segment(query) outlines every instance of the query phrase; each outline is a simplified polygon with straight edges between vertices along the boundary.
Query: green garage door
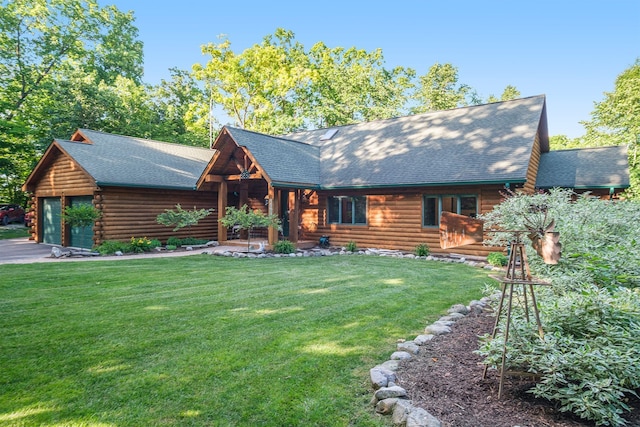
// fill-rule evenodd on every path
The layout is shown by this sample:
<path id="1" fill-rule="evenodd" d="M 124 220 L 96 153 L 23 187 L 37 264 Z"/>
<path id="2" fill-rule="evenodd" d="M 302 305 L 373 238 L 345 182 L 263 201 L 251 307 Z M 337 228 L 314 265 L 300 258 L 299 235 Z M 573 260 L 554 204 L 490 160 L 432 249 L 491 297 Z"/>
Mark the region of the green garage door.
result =
<path id="1" fill-rule="evenodd" d="M 41 223 L 43 232 L 42 235 L 42 243 L 61 245 L 61 198 L 43 198 L 42 200 Z"/>
<path id="2" fill-rule="evenodd" d="M 72 227 L 70 231 L 70 246 L 80 248 L 91 249 L 93 246 L 93 225 L 83 227 Z M 82 205 L 92 205 L 93 196 L 83 196 L 81 197 L 70 197 L 69 205 L 72 207 Z"/>

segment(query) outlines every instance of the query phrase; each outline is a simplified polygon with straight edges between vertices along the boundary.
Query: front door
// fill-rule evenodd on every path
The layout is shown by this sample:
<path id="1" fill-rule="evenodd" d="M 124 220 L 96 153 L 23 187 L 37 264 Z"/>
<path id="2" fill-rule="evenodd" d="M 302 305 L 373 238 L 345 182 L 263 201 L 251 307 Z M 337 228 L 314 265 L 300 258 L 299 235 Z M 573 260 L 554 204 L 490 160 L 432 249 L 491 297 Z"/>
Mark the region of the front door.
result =
<path id="1" fill-rule="evenodd" d="M 289 191 L 283 189 L 280 194 L 280 210 L 281 214 L 280 218 L 283 237 L 286 238 L 289 236 Z"/>
<path id="2" fill-rule="evenodd" d="M 61 200 L 60 198 L 43 198 L 41 205 L 41 216 L 40 214 L 41 222 L 40 222 L 42 229 L 42 243 L 60 245 L 62 244 L 61 237 L 61 233 L 62 229 L 61 224 L 62 219 Z"/>

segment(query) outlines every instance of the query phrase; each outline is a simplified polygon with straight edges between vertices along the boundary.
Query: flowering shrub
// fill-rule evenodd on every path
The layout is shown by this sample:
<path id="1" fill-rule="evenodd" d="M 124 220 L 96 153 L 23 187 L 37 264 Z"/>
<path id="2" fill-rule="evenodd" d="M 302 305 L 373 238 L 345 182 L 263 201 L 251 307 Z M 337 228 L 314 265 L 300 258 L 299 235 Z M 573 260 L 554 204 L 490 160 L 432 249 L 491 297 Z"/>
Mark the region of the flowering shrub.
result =
<path id="1" fill-rule="evenodd" d="M 132 237 L 130 241 L 129 246 L 130 252 L 137 253 L 141 253 L 150 251 L 153 247 L 152 241 L 146 237 L 138 238 Z"/>
<path id="2" fill-rule="evenodd" d="M 552 281 L 552 286 L 535 288 L 545 334 L 543 340 L 538 337 L 535 326 L 527 322 L 521 308 L 516 305 L 512 314 L 512 327 L 507 346 L 507 369 L 529 371 L 537 374 L 542 379 L 529 391 L 535 395 L 557 402 L 561 411 L 573 413 L 598 425 L 625 426 L 624 412 L 629 410 L 624 396 L 640 389 L 640 311 L 640 252 L 635 231 L 629 226 L 640 222 L 640 204 L 629 201 L 612 202 L 581 195 L 573 201 L 573 194 L 566 190 L 554 190 L 550 194 L 516 195 L 508 198 L 483 217 L 487 230 L 496 226 L 509 230 L 524 229 L 533 212 L 553 218 L 562 244 L 562 257 L 557 265 L 544 265 L 532 249 L 529 258 L 533 275 Z M 485 356 L 484 364 L 495 367 L 500 365 L 504 336 L 500 333 L 492 341 L 488 335 L 478 353 Z M 491 242 L 503 244 L 510 236 L 497 232 Z M 504 330 L 504 320 L 500 330 Z"/>

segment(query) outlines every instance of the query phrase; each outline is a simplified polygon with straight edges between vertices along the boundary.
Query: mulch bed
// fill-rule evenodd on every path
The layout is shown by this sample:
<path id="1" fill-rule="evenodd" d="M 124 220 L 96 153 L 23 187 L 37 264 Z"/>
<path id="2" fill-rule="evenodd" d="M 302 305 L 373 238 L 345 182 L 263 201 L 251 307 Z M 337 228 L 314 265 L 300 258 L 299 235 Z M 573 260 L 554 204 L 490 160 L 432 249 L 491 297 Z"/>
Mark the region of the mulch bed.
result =
<path id="1" fill-rule="evenodd" d="M 402 362 L 397 372 L 400 386 L 406 389 L 414 405 L 423 408 L 441 421 L 444 427 L 490 426 L 495 427 L 539 427 L 546 426 L 563 427 L 594 426 L 594 424 L 557 411 L 551 402 L 536 398 L 526 391 L 533 386 L 531 379 L 505 377 L 501 399 L 497 399 L 499 379 L 498 372 L 489 369 L 486 380 L 482 378 L 484 366 L 481 357 L 472 352 L 478 348 L 478 336 L 491 332 L 495 318 L 486 314 L 478 315 L 473 314 L 461 319 L 453 325 L 451 334 L 437 336 L 431 341 L 422 346 L 420 353 L 408 361 Z M 625 416 L 630 426 L 640 426 L 640 401 L 634 398 L 629 404 L 635 409 Z"/>

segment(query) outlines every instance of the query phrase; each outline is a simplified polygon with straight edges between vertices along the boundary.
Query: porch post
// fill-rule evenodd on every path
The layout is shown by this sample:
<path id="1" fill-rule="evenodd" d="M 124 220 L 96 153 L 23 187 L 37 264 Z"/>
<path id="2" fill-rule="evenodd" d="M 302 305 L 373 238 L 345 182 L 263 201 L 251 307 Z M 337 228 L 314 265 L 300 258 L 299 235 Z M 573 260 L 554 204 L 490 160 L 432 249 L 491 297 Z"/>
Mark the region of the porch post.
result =
<path id="1" fill-rule="evenodd" d="M 217 202 L 218 220 L 224 217 L 226 211 L 227 201 L 227 181 L 221 181 L 218 186 L 218 204 Z M 217 228 L 218 232 L 218 241 L 221 243 L 227 241 L 227 229 L 222 223 L 218 222 Z"/>
<path id="2" fill-rule="evenodd" d="M 289 207 L 289 240 L 293 243 L 297 243 L 299 230 L 298 231 L 299 223 L 300 195 L 300 191 L 301 190 L 297 189 L 289 192 L 288 209 Z"/>
<path id="3" fill-rule="evenodd" d="M 271 215 L 279 215 L 279 204 L 277 195 L 276 191 L 273 187 L 269 186 L 268 188 L 269 212 L 267 212 Z M 278 240 L 278 229 L 273 227 L 268 227 L 268 241 L 269 245 L 275 244 Z"/>

